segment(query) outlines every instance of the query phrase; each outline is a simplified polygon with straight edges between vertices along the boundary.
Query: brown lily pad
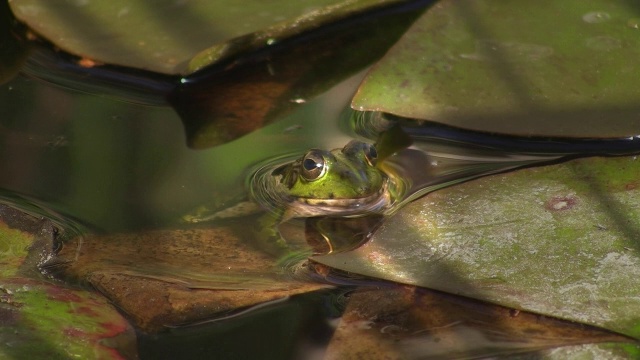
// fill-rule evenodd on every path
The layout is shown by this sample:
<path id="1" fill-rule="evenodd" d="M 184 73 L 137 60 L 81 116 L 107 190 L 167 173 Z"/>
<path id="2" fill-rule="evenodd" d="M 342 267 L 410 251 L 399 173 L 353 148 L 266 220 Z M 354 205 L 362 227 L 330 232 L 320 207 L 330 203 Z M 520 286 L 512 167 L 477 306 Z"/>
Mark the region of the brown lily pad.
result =
<path id="1" fill-rule="evenodd" d="M 397 286 L 387 286 L 380 288 L 363 288 L 350 295 L 348 305 L 327 351 L 327 359 L 360 359 L 365 358 L 386 359 L 437 358 L 471 358 L 537 351 L 553 347 L 606 342 L 633 342 L 629 338 L 597 328 L 489 304 L 465 298 L 420 288 Z"/>
<path id="2" fill-rule="evenodd" d="M 103 293 L 130 317 L 138 327 L 146 331 L 158 331 L 167 326 L 176 326 L 201 321 L 265 302 L 282 299 L 288 296 L 326 288 L 325 284 L 293 279 L 287 270 L 277 265 L 276 260 L 248 242 L 241 223 L 233 220 L 230 224 L 207 228 L 163 230 L 124 234 L 79 237 L 64 244 L 54 261 L 49 263 L 49 268 L 55 268 L 58 274 L 71 280 L 86 281 Z"/>

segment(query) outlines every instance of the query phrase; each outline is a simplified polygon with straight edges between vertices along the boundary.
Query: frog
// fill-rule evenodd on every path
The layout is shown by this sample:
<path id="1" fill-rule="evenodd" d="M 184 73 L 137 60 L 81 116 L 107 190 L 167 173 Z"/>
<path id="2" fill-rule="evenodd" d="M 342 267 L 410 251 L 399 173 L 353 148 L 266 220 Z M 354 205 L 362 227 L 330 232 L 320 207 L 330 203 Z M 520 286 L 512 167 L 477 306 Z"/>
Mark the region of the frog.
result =
<path id="1" fill-rule="evenodd" d="M 253 239 L 258 247 L 270 254 L 283 258 L 290 257 L 297 253 L 284 238 L 280 232 L 279 225 L 294 218 L 335 217 L 361 217 L 370 214 L 380 214 L 390 207 L 396 198 L 393 194 L 396 188 L 387 173 L 378 166 L 378 153 L 375 145 L 357 140 L 352 140 L 342 147 L 329 150 L 314 148 L 308 150 L 301 156 L 283 163 L 278 159 L 272 160 L 254 170 L 247 180 L 249 202 L 240 202 L 235 206 L 204 216 L 208 211 L 199 211 L 194 215 L 185 216 L 182 220 L 193 223 L 237 216 L 249 215 L 259 209 L 261 213 L 253 229 Z M 309 254 L 297 254 L 301 257 Z"/>
<path id="2" fill-rule="evenodd" d="M 258 226 L 255 236 L 261 247 L 270 249 L 272 253 L 286 254 L 291 249 L 280 233 L 278 225 L 293 218 L 305 218 L 325 216 L 338 217 L 356 217 L 374 213 L 379 213 L 390 206 L 393 201 L 389 176 L 378 167 L 378 156 L 375 145 L 353 139 L 343 147 L 331 150 L 311 149 L 298 159 L 280 166 L 256 172 L 251 180 L 251 192 L 253 200 L 267 210 L 258 220 Z"/>

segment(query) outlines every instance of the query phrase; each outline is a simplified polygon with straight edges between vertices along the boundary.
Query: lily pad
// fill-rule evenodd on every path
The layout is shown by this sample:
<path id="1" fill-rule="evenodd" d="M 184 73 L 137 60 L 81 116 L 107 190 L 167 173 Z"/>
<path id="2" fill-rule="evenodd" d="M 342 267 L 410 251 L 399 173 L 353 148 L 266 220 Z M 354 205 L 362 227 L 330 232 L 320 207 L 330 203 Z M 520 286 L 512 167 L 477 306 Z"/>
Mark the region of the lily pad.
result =
<path id="1" fill-rule="evenodd" d="M 636 157 L 589 158 L 553 165 L 486 177 L 433 192 L 408 205 L 393 216 L 374 234 L 370 242 L 351 252 L 314 257 L 315 261 L 341 270 L 467 296 L 514 308 L 598 326 L 634 337 L 640 338 L 640 242 L 640 163 Z"/>
<path id="2" fill-rule="evenodd" d="M 640 355 L 640 349 L 639 345 L 614 343 L 612 344 L 588 344 L 562 347 L 539 352 L 535 359 L 548 360 L 581 359 L 597 359 L 616 360 L 637 359 Z M 515 356 L 510 358 L 514 360 L 528 360 L 532 357 L 522 356 Z"/>
<path id="3" fill-rule="evenodd" d="M 501 358 L 509 354 L 540 352 L 549 348 L 579 344 L 590 344 L 602 342 L 615 342 L 630 343 L 631 339 L 596 328 L 496 306 L 464 298 L 419 288 L 386 285 L 376 289 L 363 287 L 349 296 L 349 302 L 327 351 L 327 359 L 350 359 L 373 358 L 377 359 L 474 358 L 497 356 Z"/>
<path id="4" fill-rule="evenodd" d="M 369 9 L 399 2 L 398 0 L 306 0 L 293 2 L 285 0 L 265 2 L 253 0 L 240 3 L 236 1 L 190 2 L 167 0 L 150 2 L 121 0 L 105 2 L 82 0 L 43 0 L 11 0 L 9 3 L 16 17 L 63 50 L 99 62 L 149 70 L 167 74 L 188 74 L 202 67 L 243 52 L 271 45 L 283 39 Z"/>
<path id="5" fill-rule="evenodd" d="M 281 119 L 288 113 L 301 107 L 319 94 L 328 95 L 327 90 L 378 60 L 424 10 L 419 8 L 394 12 L 381 16 L 371 16 L 359 20 L 349 27 L 337 26 L 305 37 L 304 41 L 296 41 L 240 64 L 223 72 L 205 75 L 197 74 L 192 79 L 188 78 L 169 95 L 168 99 L 183 120 L 189 145 L 195 148 L 203 148 L 217 145 L 233 140 L 272 122 Z"/>
<path id="6" fill-rule="evenodd" d="M 158 331 L 170 326 L 177 326 L 207 320 L 265 302 L 280 300 L 292 295 L 328 288 L 326 284 L 296 279 L 273 258 L 250 244 L 246 236 L 246 222 L 231 221 L 227 224 L 209 225 L 205 228 L 160 230 L 137 233 L 114 234 L 101 236 L 89 235 L 66 241 L 63 248 L 43 267 L 68 280 L 89 283 L 103 293 L 130 317 L 138 328 L 150 332 Z"/>
<path id="7" fill-rule="evenodd" d="M 353 100 L 352 107 L 357 110 L 380 111 L 411 119 L 435 121 L 466 129 L 506 134 L 569 137 L 623 137 L 639 133 L 640 89 L 637 85 L 637 59 L 640 54 L 639 8 L 628 1 L 599 0 L 586 2 L 581 0 L 559 1 L 548 0 L 532 2 L 477 0 L 447 0 L 439 2 L 426 12 L 374 68 L 364 81 Z"/>
<path id="8" fill-rule="evenodd" d="M 41 238 L 53 236 L 50 221 L 34 217 L 0 204 L 0 311 L 0 358 L 40 358 L 67 359 L 72 357 L 87 358 L 116 358 L 124 356 L 135 357 L 135 334 L 132 327 L 106 299 L 92 291 L 71 288 L 24 275 L 34 272 L 30 267 L 34 264 L 28 258 L 27 249 L 31 246 L 33 251 L 39 255 L 41 249 L 34 248 Z"/>
<path id="9" fill-rule="evenodd" d="M 539 352 L 536 359 L 547 360 L 582 359 L 624 360 L 627 359 L 637 359 L 640 354 L 640 347 L 637 345 L 616 343 L 614 344 L 591 344 L 568 346 L 548 350 Z M 527 360 L 531 358 L 524 357 L 514 357 L 513 360 Z"/>

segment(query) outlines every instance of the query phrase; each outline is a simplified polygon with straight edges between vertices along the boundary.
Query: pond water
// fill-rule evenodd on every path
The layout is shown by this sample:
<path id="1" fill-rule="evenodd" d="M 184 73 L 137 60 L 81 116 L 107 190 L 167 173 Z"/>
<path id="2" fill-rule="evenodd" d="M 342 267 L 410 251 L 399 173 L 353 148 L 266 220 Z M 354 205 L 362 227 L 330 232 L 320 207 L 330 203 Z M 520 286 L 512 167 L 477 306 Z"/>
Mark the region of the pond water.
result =
<path id="1" fill-rule="evenodd" d="M 47 208 L 75 218 L 84 225 L 107 232 L 165 226 L 197 207 L 213 200 L 216 195 L 224 194 L 231 200 L 243 193 L 247 169 L 259 162 L 274 156 L 302 152 L 311 147 L 329 148 L 342 146 L 350 137 L 340 132 L 334 119 L 339 118 L 358 82 L 359 75 L 325 95 L 311 101 L 277 123 L 234 142 L 210 149 L 196 150 L 187 147 L 185 133 L 179 117 L 171 107 L 138 105 L 58 87 L 22 76 L 2 85 L 1 104 L 7 112 L 0 124 L 3 145 L 0 185 L 4 189 L 43 202 Z"/>
<path id="2" fill-rule="evenodd" d="M 70 283 L 86 283 L 83 277 L 93 260 L 100 259 L 111 271 L 126 268 L 127 275 L 143 275 L 148 278 L 179 282 L 192 289 L 237 289 L 198 266 L 190 270 L 157 263 L 159 257 L 117 252 L 150 232 L 206 228 L 211 225 L 184 223 L 185 216 L 207 209 L 217 209 L 243 201 L 247 195 L 247 179 L 257 166 L 271 159 L 303 154 L 309 148 L 333 149 L 342 147 L 355 137 L 375 139 L 366 126 L 355 124 L 348 103 L 365 73 L 361 71 L 313 99 L 291 97 L 292 109 L 275 122 L 232 142 L 210 148 L 196 149 L 188 146 L 184 124 L 175 108 L 165 101 L 163 92 L 170 88 L 174 78 L 141 76 L 150 91 L 145 95 L 125 88 L 101 83 L 90 76 L 82 78 L 83 69 L 64 62 L 49 68 L 32 60 L 24 72 L 0 86 L 0 105 L 4 113 L 0 120 L 0 202 L 52 218 L 67 234 L 65 246 L 76 256 L 76 267 L 64 275 Z M 173 324 L 160 333 L 139 332 L 138 354 L 143 358 L 321 358 L 338 326 L 338 320 L 346 311 L 359 312 L 359 308 L 348 310 L 346 298 L 359 287 L 372 289 L 385 288 L 401 293 L 397 285 L 352 277 L 347 273 L 312 280 L 325 285 L 326 281 L 336 286 L 264 303 L 254 308 L 246 304 L 235 309 L 226 309 L 215 319 L 194 324 Z M 400 178 L 412 178 L 405 196 L 407 202 L 437 188 L 474 177 L 525 165 L 554 160 L 576 150 L 570 147 L 540 153 L 528 142 L 530 152 L 503 152 L 476 144 L 462 133 L 452 135 L 413 133 L 414 139 L 427 138 L 399 156 L 388 158 L 388 168 Z M 409 348 L 410 357 L 479 357 L 543 349 L 552 345 L 580 343 L 576 340 L 531 345 L 522 333 L 509 338 L 507 326 L 488 326 L 495 308 L 473 302 L 478 321 L 459 320 L 453 316 L 432 324 L 428 331 L 406 325 L 407 329 L 415 329 L 411 336 L 401 337 L 393 320 L 379 331 L 389 332 Z M 242 287 L 261 288 L 265 283 L 295 276 L 288 270 L 259 284 L 247 274 Z M 394 317 L 391 313 L 403 307 L 394 303 L 370 318 Z M 251 224 L 239 222 L 222 223 L 230 228 L 244 228 L 245 234 L 258 220 L 249 217 Z M 43 46 L 30 55 L 32 59 L 47 59 L 52 50 Z M 157 239 L 136 248 L 140 252 L 155 245 L 161 247 L 174 242 Z M 420 290 L 416 298 L 423 312 L 427 290 Z M 448 304 L 453 300 L 435 292 L 431 297 Z M 374 326 L 365 319 L 359 325 L 368 329 Z M 116 234 L 135 234 L 130 238 L 115 238 Z M 369 299 L 359 306 L 365 308 L 376 300 Z M 74 248 L 90 249 L 88 254 L 82 254 Z M 110 241 L 117 246 L 116 250 L 104 245 Z M 118 300 L 117 294 L 101 289 Z M 65 84 L 58 86 L 42 79 Z M 96 70 L 84 69 L 88 75 Z M 461 343 L 469 346 L 460 351 Z"/>

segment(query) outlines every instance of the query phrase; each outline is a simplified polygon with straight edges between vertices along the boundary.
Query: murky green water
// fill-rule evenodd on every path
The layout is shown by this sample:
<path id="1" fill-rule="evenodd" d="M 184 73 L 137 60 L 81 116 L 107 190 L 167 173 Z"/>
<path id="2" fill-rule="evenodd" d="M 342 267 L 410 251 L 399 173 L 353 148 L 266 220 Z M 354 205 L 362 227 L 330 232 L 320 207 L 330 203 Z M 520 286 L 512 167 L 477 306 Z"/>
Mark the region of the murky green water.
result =
<path id="1" fill-rule="evenodd" d="M 1 86 L 0 104 L 7 113 L 0 120 L 1 151 L 0 188 L 37 200 L 45 207 L 77 220 L 84 225 L 107 232 L 165 226 L 179 220 L 181 216 L 201 205 L 214 202 L 222 194 L 230 200 L 242 196 L 247 169 L 265 159 L 283 154 L 300 153 L 311 147 L 329 148 L 341 146 L 350 138 L 340 131 L 337 122 L 358 82 L 359 75 L 322 96 L 302 105 L 281 121 L 231 143 L 207 150 L 194 150 L 187 147 L 182 123 L 172 108 L 165 106 L 145 106 L 130 104 L 104 97 L 76 92 L 21 76 Z"/>

